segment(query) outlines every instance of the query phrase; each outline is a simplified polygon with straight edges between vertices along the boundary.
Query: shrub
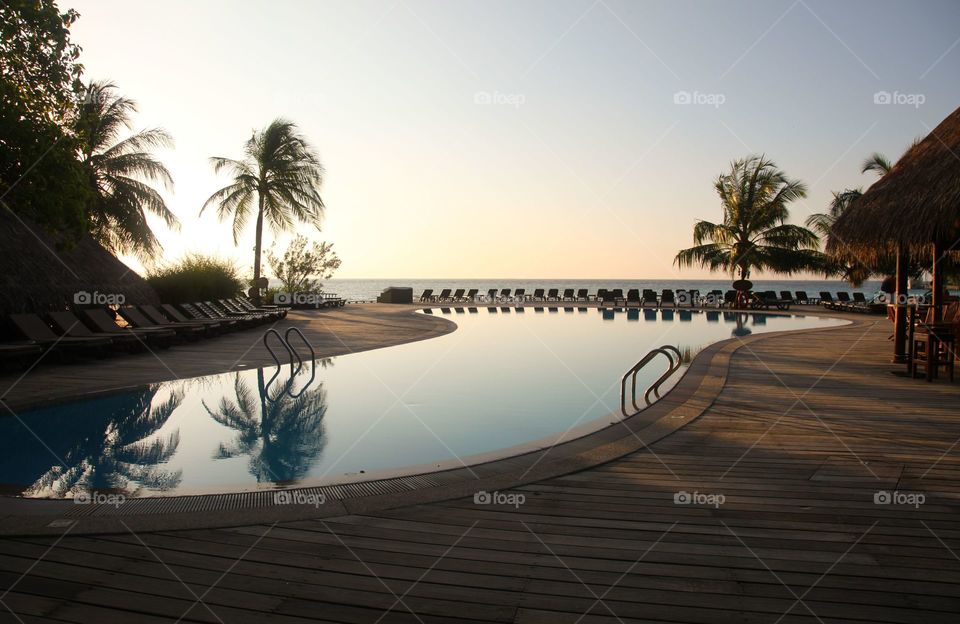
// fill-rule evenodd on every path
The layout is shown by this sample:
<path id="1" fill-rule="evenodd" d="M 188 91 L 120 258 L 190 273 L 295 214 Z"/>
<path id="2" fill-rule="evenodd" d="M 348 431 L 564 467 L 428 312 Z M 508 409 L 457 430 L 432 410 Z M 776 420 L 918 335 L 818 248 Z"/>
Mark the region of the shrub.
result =
<path id="1" fill-rule="evenodd" d="M 223 259 L 195 254 L 190 254 L 174 264 L 157 269 L 148 275 L 147 281 L 156 290 L 162 302 L 171 303 L 191 302 L 234 297 L 243 290 L 243 285 L 237 267 L 231 262 Z"/>

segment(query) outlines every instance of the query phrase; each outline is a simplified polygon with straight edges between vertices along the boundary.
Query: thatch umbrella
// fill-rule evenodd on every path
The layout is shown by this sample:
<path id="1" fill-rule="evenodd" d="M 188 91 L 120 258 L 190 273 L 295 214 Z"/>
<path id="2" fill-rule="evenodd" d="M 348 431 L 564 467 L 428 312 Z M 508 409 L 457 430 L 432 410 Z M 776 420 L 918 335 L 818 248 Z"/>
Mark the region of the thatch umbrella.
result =
<path id="1" fill-rule="evenodd" d="M 960 132 L 960 108 L 957 108 L 922 140 L 909 149 L 890 171 L 874 184 L 843 213 L 832 227 L 827 246 L 828 251 L 842 255 L 852 255 L 867 263 L 874 262 L 885 254 L 895 253 L 897 257 L 897 312 L 895 352 L 900 360 L 904 354 L 906 320 L 900 306 L 906 296 L 906 264 L 911 259 L 932 258 L 934 320 L 940 320 L 944 293 L 942 263 L 948 254 L 957 255 L 960 250 Z"/>
<path id="2" fill-rule="evenodd" d="M 78 293 L 89 293 L 92 299 L 95 292 L 102 296 L 122 295 L 124 302 L 133 304 L 158 303 L 159 299 L 153 288 L 141 277 L 88 236 L 70 244 L 61 236 L 47 232 L 34 222 L 4 210 L 0 216 L 0 315 L 22 312 L 41 312 L 53 309 L 63 309 L 76 301 Z"/>

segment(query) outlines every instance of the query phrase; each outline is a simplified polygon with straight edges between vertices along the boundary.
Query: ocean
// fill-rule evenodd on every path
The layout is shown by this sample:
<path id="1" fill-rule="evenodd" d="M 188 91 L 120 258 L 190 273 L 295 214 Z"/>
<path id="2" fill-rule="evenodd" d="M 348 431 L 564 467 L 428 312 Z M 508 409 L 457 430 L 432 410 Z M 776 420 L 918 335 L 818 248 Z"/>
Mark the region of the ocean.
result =
<path id="1" fill-rule="evenodd" d="M 664 289 L 697 289 L 703 294 L 715 289 L 728 290 L 733 279 L 690 280 L 668 279 L 566 279 L 401 279 L 333 279 L 325 280 L 323 290 L 340 296 L 350 301 L 373 301 L 388 286 L 413 287 L 415 299 L 426 289 L 433 289 L 435 294 L 444 288 L 468 290 L 475 287 L 485 294 L 489 288 L 510 288 L 513 292 L 518 288 L 525 288 L 528 295 L 536 288 L 572 288 L 577 289 L 586 288 L 592 295 L 600 288 L 612 289 L 649 288 L 659 292 Z M 835 293 L 839 291 L 862 292 L 869 298 L 879 292 L 880 280 L 867 281 L 859 288 L 851 288 L 846 282 L 839 280 L 755 280 L 753 290 L 775 290 L 805 291 L 814 298 L 821 290 Z M 923 289 L 910 292 L 922 293 Z"/>

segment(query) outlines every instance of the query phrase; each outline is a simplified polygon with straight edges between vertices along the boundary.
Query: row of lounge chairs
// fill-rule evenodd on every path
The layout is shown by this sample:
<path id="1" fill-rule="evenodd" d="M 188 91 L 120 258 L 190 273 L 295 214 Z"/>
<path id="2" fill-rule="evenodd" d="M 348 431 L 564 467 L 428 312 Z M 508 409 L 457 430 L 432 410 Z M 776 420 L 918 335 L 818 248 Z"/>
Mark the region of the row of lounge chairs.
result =
<path id="1" fill-rule="evenodd" d="M 628 307 L 665 306 L 681 306 L 734 307 L 737 302 L 737 290 L 713 290 L 702 296 L 698 290 L 665 289 L 658 293 L 651 289 L 628 289 L 625 295 L 623 289 L 599 289 L 596 294 L 590 294 L 588 289 L 536 289 L 529 295 L 524 288 L 513 290 L 505 289 L 489 289 L 484 295 L 477 289 L 443 289 L 436 295 L 432 289 L 425 289 L 418 300 L 422 303 L 517 303 L 542 301 L 571 302 L 595 302 L 601 305 L 620 305 Z M 804 291 L 791 292 L 784 290 L 779 292 L 767 291 L 748 293 L 746 299 L 748 307 L 756 309 L 769 309 L 773 307 L 784 311 L 794 304 L 822 304 L 831 309 L 839 309 L 851 311 L 876 312 L 879 304 L 868 302 L 862 293 L 854 293 L 852 299 L 847 292 L 838 292 L 836 300 L 830 292 L 821 291 L 818 297 L 811 297 Z"/>
<path id="2" fill-rule="evenodd" d="M 25 362 L 49 350 L 65 356 L 78 355 L 106 356 L 119 352 L 135 352 L 153 348 L 166 348 L 179 342 L 196 340 L 279 320 L 286 316 L 288 308 L 275 306 L 258 307 L 244 298 L 234 298 L 177 305 L 158 305 L 122 306 L 117 311 L 103 307 L 48 312 L 43 315 L 29 313 L 13 314 L 8 317 L 9 325 L 23 340 L 0 344 L 0 356 L 3 360 Z M 117 314 L 126 322 L 125 327 L 118 324 Z"/>

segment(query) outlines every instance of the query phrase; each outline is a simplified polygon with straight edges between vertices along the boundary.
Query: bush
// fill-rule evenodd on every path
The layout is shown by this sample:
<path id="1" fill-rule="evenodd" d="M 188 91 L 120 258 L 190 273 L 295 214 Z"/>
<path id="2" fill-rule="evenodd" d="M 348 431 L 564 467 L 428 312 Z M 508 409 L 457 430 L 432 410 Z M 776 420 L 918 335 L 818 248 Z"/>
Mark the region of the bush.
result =
<path id="1" fill-rule="evenodd" d="M 182 303 L 235 297 L 242 292 L 243 284 L 238 274 L 239 272 L 232 262 L 214 257 L 209 257 L 198 254 L 191 254 L 172 265 L 155 270 L 148 275 L 147 281 L 156 291 L 164 303 Z"/>

